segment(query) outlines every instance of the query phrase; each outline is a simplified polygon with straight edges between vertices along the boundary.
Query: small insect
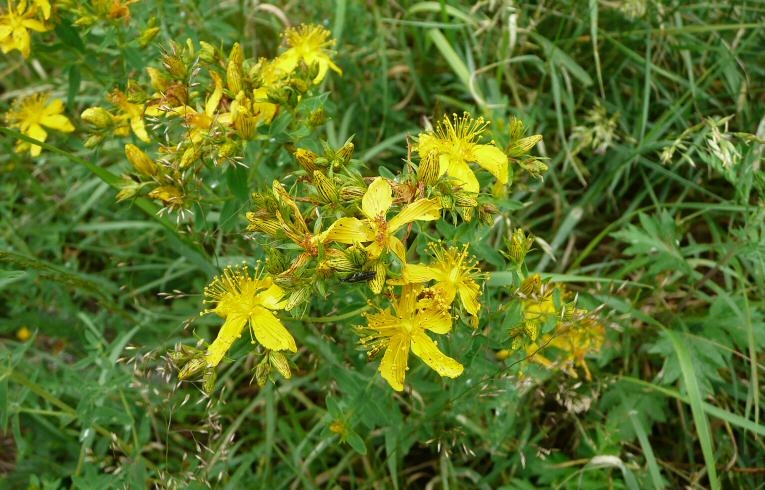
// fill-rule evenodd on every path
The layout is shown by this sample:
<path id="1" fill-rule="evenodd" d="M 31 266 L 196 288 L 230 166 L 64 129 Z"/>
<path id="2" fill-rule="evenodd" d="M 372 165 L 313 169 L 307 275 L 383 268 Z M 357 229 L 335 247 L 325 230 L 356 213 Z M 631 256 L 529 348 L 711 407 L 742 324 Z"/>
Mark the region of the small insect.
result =
<path id="1" fill-rule="evenodd" d="M 367 282 L 376 279 L 376 271 L 369 271 L 367 272 L 361 272 L 353 273 L 341 280 L 344 282 L 350 283 Z"/>

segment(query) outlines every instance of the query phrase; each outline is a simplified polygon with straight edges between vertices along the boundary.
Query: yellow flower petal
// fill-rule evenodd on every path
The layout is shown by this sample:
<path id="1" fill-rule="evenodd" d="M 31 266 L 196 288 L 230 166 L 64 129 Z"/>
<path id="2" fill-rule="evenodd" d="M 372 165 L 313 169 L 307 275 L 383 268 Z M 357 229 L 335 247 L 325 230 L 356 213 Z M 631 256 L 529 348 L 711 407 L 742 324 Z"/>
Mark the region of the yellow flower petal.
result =
<path id="1" fill-rule="evenodd" d="M 479 287 L 476 283 L 471 281 L 472 282 L 460 282 L 457 286 L 461 301 L 466 311 L 476 317 L 480 308 L 480 304 L 478 300 L 480 293 Z"/>
<path id="2" fill-rule="evenodd" d="M 40 121 L 41 124 L 49 128 L 57 130 L 63 132 L 71 132 L 75 130 L 74 127 L 66 116 L 59 114 L 55 115 L 51 115 L 43 116 Z"/>
<path id="3" fill-rule="evenodd" d="M 443 280 L 443 273 L 440 269 L 430 266 L 422 264 L 407 264 L 403 270 L 403 278 L 408 283 L 420 283 L 427 282 L 431 280 Z"/>
<path id="4" fill-rule="evenodd" d="M 450 176 L 460 181 L 463 185 L 463 189 L 468 192 L 477 193 L 480 191 L 480 185 L 473 172 L 465 161 L 460 158 L 451 157 L 446 173 Z"/>
<path id="5" fill-rule="evenodd" d="M 404 245 L 401 240 L 394 236 L 389 236 L 388 243 L 389 248 L 393 254 L 397 257 L 404 263 L 406 263 L 406 249 Z"/>
<path id="6" fill-rule="evenodd" d="M 250 324 L 254 335 L 259 343 L 268 349 L 273 350 L 289 350 L 296 353 L 297 350 L 294 338 L 278 319 L 268 310 L 262 307 L 255 307 L 250 318 Z"/>
<path id="7" fill-rule="evenodd" d="M 151 141 L 146 129 L 142 116 L 137 117 L 132 117 L 130 120 L 130 124 L 133 131 L 136 136 L 142 141 L 146 143 L 150 143 Z"/>
<path id="8" fill-rule="evenodd" d="M 395 391 L 402 391 L 404 383 L 407 367 L 410 343 L 408 338 L 404 334 L 399 334 L 391 337 L 379 368 L 382 376 L 390 385 Z"/>
<path id="9" fill-rule="evenodd" d="M 498 180 L 499 184 L 504 185 L 508 182 L 508 158 L 506 154 L 497 147 L 493 145 L 480 144 L 475 146 L 472 152 L 475 163 L 492 173 Z"/>
<path id="10" fill-rule="evenodd" d="M 377 177 L 371 184 L 362 199 L 362 209 L 365 215 L 370 219 L 374 219 L 380 215 L 385 216 L 392 205 L 392 189 L 386 180 L 381 177 Z"/>
<path id="11" fill-rule="evenodd" d="M 43 23 L 37 20 L 33 19 L 26 19 L 21 23 L 25 28 L 33 30 L 39 32 L 44 32 L 50 30 Z"/>
<path id="12" fill-rule="evenodd" d="M 399 214 L 389 221 L 388 226 L 389 233 L 394 232 L 406 224 L 416 220 L 427 221 L 440 219 L 441 215 L 441 206 L 439 200 L 435 199 L 421 199 L 409 204 L 402 209 Z"/>
<path id="13" fill-rule="evenodd" d="M 442 309 L 428 309 L 421 312 L 417 317 L 417 321 L 421 327 L 437 334 L 447 334 L 452 329 L 452 319 L 448 312 Z"/>
<path id="14" fill-rule="evenodd" d="M 210 117 L 212 117 L 217 109 L 223 94 L 223 85 L 222 78 L 215 72 L 210 71 L 210 74 L 214 82 L 215 88 L 212 94 L 210 95 L 205 104 L 205 114 Z"/>
<path id="15" fill-rule="evenodd" d="M 455 378 L 462 374 L 464 369 L 462 365 L 454 359 L 443 354 L 432 339 L 423 330 L 415 330 L 412 334 L 411 344 L 412 352 L 419 357 L 430 367 L 440 375 Z"/>
<path id="16" fill-rule="evenodd" d="M 228 315 L 214 342 L 209 346 L 205 355 L 209 367 L 213 367 L 218 365 L 235 341 L 239 338 L 244 327 L 247 322 L 247 317 L 242 315 Z"/>
<path id="17" fill-rule="evenodd" d="M 28 31 L 25 29 L 21 28 L 19 29 L 15 29 L 12 34 L 13 47 L 19 50 L 24 58 L 28 58 L 30 51 L 30 37 Z"/>
<path id="18" fill-rule="evenodd" d="M 321 235 L 321 242 L 335 242 L 348 244 L 352 244 L 358 242 L 367 242 L 375 240 L 375 233 L 366 222 L 353 217 L 343 217 L 334 222 L 327 231 Z"/>
<path id="19" fill-rule="evenodd" d="M 258 294 L 257 299 L 261 305 L 270 310 L 276 310 L 283 309 L 286 303 L 280 300 L 285 296 L 284 290 L 276 284 L 271 284 L 268 288 Z M 269 277 L 268 282 L 272 281 Z"/>
<path id="20" fill-rule="evenodd" d="M 39 125 L 35 123 L 30 126 L 26 133 L 30 137 L 42 142 L 45 142 L 47 138 L 47 132 Z M 42 147 L 32 144 L 30 148 L 30 152 L 31 156 L 35 157 L 40 155 Z"/>

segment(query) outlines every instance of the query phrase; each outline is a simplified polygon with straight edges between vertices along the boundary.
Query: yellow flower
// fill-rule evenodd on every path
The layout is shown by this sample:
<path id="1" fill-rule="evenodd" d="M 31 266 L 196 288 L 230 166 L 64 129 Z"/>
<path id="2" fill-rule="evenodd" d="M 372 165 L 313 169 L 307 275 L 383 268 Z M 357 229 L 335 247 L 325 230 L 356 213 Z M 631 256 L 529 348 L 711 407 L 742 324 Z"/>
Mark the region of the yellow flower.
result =
<path id="1" fill-rule="evenodd" d="M 483 118 L 475 119 L 466 112 L 461 118 L 454 114 L 451 120 L 447 115 L 437 125 L 435 131 L 419 134 L 418 150 L 421 158 L 426 158 L 430 152 L 435 151 L 439 154 L 440 170 L 440 176 L 446 174 L 462 183 L 466 191 L 476 193 L 480 192 L 480 185 L 468 163 L 475 163 L 492 173 L 498 180 L 498 185 L 505 185 L 508 180 L 508 158 L 503 151 L 494 144 L 482 144 L 478 143 L 488 124 Z"/>
<path id="2" fill-rule="evenodd" d="M 240 337 L 245 326 L 249 324 L 251 335 L 265 348 L 276 351 L 285 350 L 296 352 L 297 348 L 293 337 L 272 311 L 284 309 L 286 302 L 281 301 L 285 293 L 269 276 L 261 276 L 257 267 L 252 276 L 248 265 L 226 268 L 221 276 L 217 276 L 205 289 L 206 303 L 215 304 L 214 308 L 206 309 L 203 314 L 214 312 L 225 320 L 214 342 L 210 344 L 205 354 L 205 358 L 209 367 L 217 366 L 235 341 Z"/>
<path id="3" fill-rule="evenodd" d="M 377 177 L 371 184 L 362 198 L 362 209 L 365 219 L 358 219 L 354 217 L 344 217 L 337 220 L 325 233 L 325 241 L 331 241 L 348 244 L 372 242 L 367 248 L 370 258 L 375 259 L 379 257 L 383 250 L 390 249 L 401 261 L 405 263 L 405 248 L 402 241 L 393 234 L 405 225 L 417 220 L 428 221 L 439 219 L 441 215 L 441 205 L 437 199 L 419 199 L 403 207 L 399 213 L 391 219 L 387 221 L 387 215 L 393 203 L 392 189 L 389 183 L 382 177 Z"/>
<path id="4" fill-rule="evenodd" d="M 41 93 L 30 96 L 16 102 L 13 107 L 5 116 L 7 126 L 18 128 L 23 134 L 40 141 L 45 142 L 47 138 L 47 133 L 44 127 L 66 133 L 74 131 L 74 127 L 66 116 L 62 114 L 65 109 L 64 104 L 60 99 L 55 99 L 48 104 L 48 94 Z M 42 147 L 24 142 L 19 142 L 16 149 L 19 153 L 29 149 L 31 156 L 36 157 L 41 153 Z"/>
<path id="5" fill-rule="evenodd" d="M 275 67 L 287 73 L 292 73 L 301 61 L 310 67 L 314 64 L 318 64 L 318 73 L 313 80 L 316 85 L 323 80 L 329 68 L 342 75 L 342 71 L 332 60 L 330 56 L 334 52 L 330 49 L 336 42 L 330 39 L 331 33 L 323 27 L 316 25 L 301 25 L 295 28 L 289 28 L 285 31 L 284 36 L 290 48 L 274 60 Z"/>
<path id="6" fill-rule="evenodd" d="M 535 274 L 526 279 L 521 287 L 522 293 L 526 296 L 522 301 L 522 307 L 524 322 L 522 329 L 531 341 L 526 347 L 526 352 L 531 360 L 551 369 L 559 367 L 570 376 L 578 378 L 575 367 L 579 366 L 584 370 L 586 379 L 591 380 L 591 375 L 585 360 L 587 354 L 599 351 L 603 344 L 605 331 L 603 325 L 593 319 L 587 310 L 576 308 L 574 304 L 564 302 L 559 308 L 555 306 L 554 295 L 556 284 L 543 284 L 540 277 Z M 562 358 L 556 362 L 549 360 L 538 351 L 552 346 L 563 353 Z M 539 335 L 541 327 L 552 317 L 556 318 L 556 330 L 548 334 Z M 563 302 L 568 293 L 563 286 L 557 286 Z"/>
<path id="7" fill-rule="evenodd" d="M 34 1 L 35 5 L 28 5 L 26 0 L 22 0 L 14 7 L 13 2 L 8 0 L 8 12 L 0 16 L 0 48 L 4 54 L 15 49 L 19 50 L 24 58 L 28 58 L 30 51 L 30 36 L 28 30 L 32 30 L 38 32 L 44 32 L 49 30 L 50 28 L 35 18 L 38 4 L 43 8 L 44 17 L 47 19 L 50 14 L 50 6 L 46 0 L 40 0 Z"/>
<path id="8" fill-rule="evenodd" d="M 368 326 L 358 329 L 365 336 L 360 339 L 360 344 L 368 349 L 370 358 L 383 349 L 385 350 L 379 369 L 383 377 L 396 392 L 403 390 L 405 375 L 408 368 L 409 349 L 440 375 L 456 379 L 463 371 L 463 366 L 456 360 L 443 354 L 436 344 L 426 332 L 427 330 L 437 334 L 447 334 L 451 329 L 451 318 L 444 307 L 437 301 L 417 301 L 423 289 L 419 286 L 407 285 L 403 290 L 392 312 L 388 309 L 367 316 Z"/>
<path id="9" fill-rule="evenodd" d="M 561 328 L 559 332 L 551 335 L 543 335 L 540 340 L 539 345 L 533 344 L 527 347 L 527 353 L 532 360 L 548 368 L 559 366 L 565 373 L 574 378 L 578 378 L 577 371 L 573 368 L 577 366 L 583 369 L 587 381 L 592 379 L 591 373 L 585 360 L 586 355 L 600 351 L 604 341 L 605 330 L 602 324 L 590 318 L 582 318 Z M 549 346 L 559 350 L 563 353 L 561 361 L 554 362 L 541 355 L 538 351 Z M 587 314 L 587 311 L 576 309 L 574 315 L 581 316 Z"/>
<path id="10" fill-rule="evenodd" d="M 441 243 L 436 244 L 432 243 L 427 248 L 436 261 L 432 265 L 412 264 L 406 264 L 403 271 L 403 280 L 408 283 L 421 283 L 433 280 L 437 282 L 433 288 L 441 293 L 444 300 L 449 304 L 453 302 L 457 294 L 459 294 L 462 305 L 469 314 L 473 317 L 476 324 L 480 305 L 479 298 L 481 291 L 475 279 L 480 271 L 476 266 L 476 262 L 468 257 L 468 244 L 461 250 L 455 247 L 444 248 Z"/>
<path id="11" fill-rule="evenodd" d="M 142 141 L 149 144 L 151 140 L 146 130 L 144 119 L 144 114 L 152 116 L 157 116 L 162 112 L 155 106 L 149 106 L 145 108 L 144 105 L 130 102 L 126 94 L 118 89 L 115 89 L 109 96 L 111 102 L 121 110 L 122 114 L 114 118 L 119 123 L 128 123 L 134 134 Z M 130 133 L 127 125 L 123 124 L 115 132 L 120 135 L 126 136 Z"/>

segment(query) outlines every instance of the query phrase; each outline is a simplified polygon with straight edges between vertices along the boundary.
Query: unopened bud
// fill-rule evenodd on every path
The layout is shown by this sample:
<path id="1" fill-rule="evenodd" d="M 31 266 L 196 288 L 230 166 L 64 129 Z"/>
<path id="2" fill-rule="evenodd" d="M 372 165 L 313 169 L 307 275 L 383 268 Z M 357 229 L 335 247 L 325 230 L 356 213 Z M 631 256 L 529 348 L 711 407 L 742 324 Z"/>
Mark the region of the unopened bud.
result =
<path id="1" fill-rule="evenodd" d="M 509 257 L 514 264 L 518 265 L 522 264 L 526 256 L 531 249 L 534 241 L 532 236 L 527 236 L 521 228 L 517 228 L 512 235 L 509 246 Z"/>
<path id="2" fill-rule="evenodd" d="M 366 191 L 366 189 L 362 187 L 356 186 L 345 186 L 340 188 L 339 194 L 341 199 L 345 201 L 349 201 L 358 199 L 362 198 Z"/>
<path id="3" fill-rule="evenodd" d="M 317 170 L 313 172 L 314 184 L 320 197 L 324 203 L 333 203 L 338 201 L 338 192 L 332 180 L 322 173 Z"/>
<path id="4" fill-rule="evenodd" d="M 288 360 L 281 352 L 277 351 L 270 351 L 269 356 L 270 364 L 286 379 L 290 379 L 292 375 Z"/>
<path id="5" fill-rule="evenodd" d="M 213 393 L 215 386 L 217 378 L 217 373 L 214 367 L 206 370 L 202 378 L 202 390 L 205 394 L 209 396 Z"/>
<path id="6" fill-rule="evenodd" d="M 156 175 L 158 168 L 155 162 L 139 148 L 132 144 L 127 144 L 125 147 L 125 152 L 126 156 L 136 171 L 143 175 L 150 176 Z"/>
<path id="7" fill-rule="evenodd" d="M 475 194 L 469 192 L 459 191 L 454 194 L 454 201 L 457 206 L 469 208 L 473 208 L 477 206 L 478 202 Z"/>
<path id="8" fill-rule="evenodd" d="M 201 154 L 201 148 L 194 145 L 192 145 L 185 150 L 181 158 L 179 165 L 179 169 L 184 169 L 190 166 L 200 158 Z"/>
<path id="9" fill-rule="evenodd" d="M 106 110 L 100 107 L 91 107 L 81 113 L 81 120 L 98 128 L 105 128 L 112 124 L 112 120 L 113 116 Z"/>
<path id="10" fill-rule="evenodd" d="M 257 117 L 248 116 L 241 113 L 234 121 L 234 127 L 236 130 L 238 135 L 243 139 L 248 140 L 253 138 L 255 134 L 258 121 Z"/>
<path id="11" fill-rule="evenodd" d="M 355 149 L 355 145 L 349 140 L 343 147 L 338 150 L 336 154 L 336 158 L 344 164 L 348 162 L 352 157 Z"/>
<path id="12" fill-rule="evenodd" d="M 418 181 L 424 183 L 425 185 L 432 186 L 438 182 L 440 173 L 440 158 L 438 152 L 434 151 L 430 151 L 421 161 L 417 173 Z"/>
<path id="13" fill-rule="evenodd" d="M 100 144 L 104 141 L 105 137 L 103 134 L 95 134 L 88 137 L 84 144 L 85 148 L 93 148 Z"/>
<path id="14" fill-rule="evenodd" d="M 311 287 L 307 286 L 292 291 L 288 297 L 286 307 L 285 305 L 285 310 L 290 311 L 301 304 L 305 302 L 310 296 Z"/>
<path id="15" fill-rule="evenodd" d="M 374 268 L 375 273 L 375 277 L 371 280 L 368 283 L 371 291 L 376 294 L 380 294 L 382 292 L 385 282 L 387 273 L 387 269 L 385 265 L 382 261 L 378 261 Z"/>
<path id="16" fill-rule="evenodd" d="M 228 89 L 235 94 L 239 93 L 242 89 L 243 67 L 243 55 L 241 47 L 239 43 L 235 43 L 230 53 L 226 69 L 226 80 Z"/>
<path id="17" fill-rule="evenodd" d="M 366 251 L 363 247 L 356 245 L 348 248 L 345 252 L 345 254 L 348 259 L 355 268 L 358 269 L 364 266 L 368 259 L 368 255 Z"/>
<path id="18" fill-rule="evenodd" d="M 277 220 L 266 219 L 258 217 L 256 217 L 254 213 L 247 213 L 247 218 L 250 222 L 247 228 L 248 231 L 264 233 L 268 235 L 275 236 L 282 230 L 281 225 Z"/>
<path id="19" fill-rule="evenodd" d="M 158 199 L 166 203 L 171 204 L 181 199 L 182 195 L 181 190 L 176 187 L 172 185 L 163 185 L 156 188 L 149 192 L 148 196 L 153 199 Z"/>
<path id="20" fill-rule="evenodd" d="M 259 362 L 255 369 L 255 378 L 258 386 L 262 387 L 266 385 L 270 372 L 271 365 L 268 361 L 268 356 L 267 356 L 260 362 Z"/>
<path id="21" fill-rule="evenodd" d="M 142 48 L 146 48 L 154 39 L 160 31 L 160 28 L 156 27 L 152 27 L 147 29 L 142 32 L 139 38 L 139 46 Z"/>
<path id="22" fill-rule="evenodd" d="M 525 130 L 525 124 L 519 119 L 514 117 L 510 120 L 509 127 L 509 136 L 511 141 L 515 141 L 523 137 Z"/>
<path id="23" fill-rule="evenodd" d="M 316 162 L 318 155 L 312 151 L 307 149 L 299 148 L 295 151 L 294 155 L 297 161 L 302 168 L 311 176 L 315 170 L 317 170 Z"/>
<path id="24" fill-rule="evenodd" d="M 540 291 L 542 283 L 541 278 L 538 273 L 533 275 L 526 277 L 521 284 L 520 291 L 524 296 L 529 297 L 536 293 Z"/>
<path id="25" fill-rule="evenodd" d="M 178 375 L 179 380 L 185 380 L 196 376 L 204 370 L 208 365 L 207 361 L 203 355 L 201 355 L 190 360 L 181 370 Z"/>
<path id="26" fill-rule="evenodd" d="M 508 155 L 515 158 L 523 156 L 527 153 L 538 143 L 544 138 L 541 134 L 537 134 L 516 140 L 511 143 L 508 149 Z"/>
<path id="27" fill-rule="evenodd" d="M 216 59 L 216 50 L 214 46 L 204 41 L 200 41 L 200 48 L 199 56 L 201 60 L 207 63 L 214 63 Z"/>
<path id="28" fill-rule="evenodd" d="M 185 79 L 187 72 L 187 68 L 185 64 L 180 57 L 171 54 L 167 54 L 163 56 L 163 64 L 170 74 L 177 79 Z"/>

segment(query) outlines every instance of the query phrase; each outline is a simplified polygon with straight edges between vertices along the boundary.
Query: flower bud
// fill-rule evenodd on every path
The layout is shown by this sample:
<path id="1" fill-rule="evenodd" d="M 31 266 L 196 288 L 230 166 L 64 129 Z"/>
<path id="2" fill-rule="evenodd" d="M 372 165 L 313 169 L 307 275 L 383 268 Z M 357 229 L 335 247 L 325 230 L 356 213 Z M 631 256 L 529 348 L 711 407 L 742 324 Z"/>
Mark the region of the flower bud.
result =
<path id="1" fill-rule="evenodd" d="M 529 297 L 541 290 L 542 283 L 541 278 L 538 273 L 533 275 L 526 277 L 521 284 L 520 291 L 524 296 Z"/>
<path id="2" fill-rule="evenodd" d="M 515 265 L 521 265 L 524 261 L 526 256 L 531 249 L 533 244 L 533 237 L 529 235 L 528 237 L 521 228 L 516 228 L 512 235 L 509 246 L 509 257 Z"/>
<path id="3" fill-rule="evenodd" d="M 275 276 L 285 271 L 289 266 L 286 256 L 276 247 L 268 247 L 266 250 L 266 268 L 269 274 Z"/>
<path id="4" fill-rule="evenodd" d="M 187 72 L 187 68 L 184 62 L 178 56 L 171 54 L 164 54 L 162 60 L 163 64 L 167 70 L 171 75 L 177 79 L 185 79 Z"/>
<path id="5" fill-rule="evenodd" d="M 336 158 L 343 164 L 347 163 L 352 157 L 355 149 L 355 145 L 349 140 L 343 147 L 338 150 L 336 154 Z"/>
<path id="6" fill-rule="evenodd" d="M 510 157 L 520 157 L 527 153 L 538 143 L 544 138 L 541 134 L 538 134 L 518 139 L 512 142 L 509 147 L 507 152 Z"/>
<path id="7" fill-rule="evenodd" d="M 301 148 L 299 148 L 295 151 L 294 155 L 299 165 L 311 176 L 315 170 L 317 170 L 316 162 L 318 155 L 310 150 Z"/>
<path id="8" fill-rule="evenodd" d="M 353 266 L 357 269 L 362 268 L 366 263 L 368 259 L 368 255 L 365 249 L 359 245 L 355 245 L 350 247 L 345 251 L 345 255 Z"/>
<path id="9" fill-rule="evenodd" d="M 356 186 L 345 186 L 340 188 L 339 194 L 341 199 L 344 201 L 350 201 L 362 198 L 366 191 L 366 189 L 362 187 Z"/>
<path id="10" fill-rule="evenodd" d="M 378 261 L 376 265 L 374 270 L 376 274 L 374 278 L 368 282 L 371 291 L 376 294 L 380 294 L 382 292 L 385 282 L 387 273 L 387 269 L 385 265 L 382 261 Z"/>
<path id="11" fill-rule="evenodd" d="M 270 373 L 271 364 L 268 361 L 268 356 L 265 356 L 261 362 L 259 362 L 255 369 L 255 378 L 258 386 L 263 387 L 267 383 Z"/>
<path id="12" fill-rule="evenodd" d="M 149 75 L 151 87 L 160 92 L 166 90 L 170 83 L 163 73 L 158 69 L 154 67 L 147 67 L 146 70 L 148 75 Z"/>
<path id="13" fill-rule="evenodd" d="M 453 196 L 449 195 L 441 195 L 440 198 L 441 207 L 446 210 L 451 210 L 454 206 L 454 200 Z"/>
<path id="14" fill-rule="evenodd" d="M 519 118 L 513 117 L 509 123 L 509 136 L 511 141 L 515 141 L 523 137 L 526 129 L 524 124 Z"/>
<path id="15" fill-rule="evenodd" d="M 84 144 L 85 148 L 93 148 L 100 144 L 104 141 L 105 137 L 105 135 L 101 134 L 95 134 L 88 137 Z"/>
<path id="16" fill-rule="evenodd" d="M 454 201 L 456 205 L 460 207 L 473 208 L 477 206 L 478 202 L 475 193 L 466 192 L 462 191 L 459 191 L 454 194 Z"/>
<path id="17" fill-rule="evenodd" d="M 247 231 L 264 233 L 268 235 L 275 236 L 282 230 L 281 225 L 278 221 L 275 220 L 256 217 L 254 213 L 247 213 L 247 218 L 250 222 L 247 227 Z"/>
<path id="18" fill-rule="evenodd" d="M 176 187 L 172 185 L 163 185 L 156 188 L 149 192 L 148 196 L 153 199 L 158 199 L 168 204 L 172 204 L 182 199 L 182 194 L 181 190 Z"/>
<path id="19" fill-rule="evenodd" d="M 132 144 L 127 144 L 125 147 L 125 152 L 126 156 L 136 171 L 143 175 L 150 176 L 155 176 L 159 168 L 154 161 L 140 149 L 136 146 Z"/>
<path id="20" fill-rule="evenodd" d="M 245 140 L 248 140 L 253 138 L 255 134 L 258 121 L 258 118 L 240 113 L 234 120 L 234 127 L 240 137 Z"/>
<path id="21" fill-rule="evenodd" d="M 121 185 L 120 189 L 116 197 L 117 202 L 121 202 L 125 200 L 130 199 L 136 195 L 139 191 L 142 186 L 131 179 L 132 178 L 127 177 Z"/>
<path id="22" fill-rule="evenodd" d="M 418 181 L 426 185 L 431 186 L 435 185 L 439 181 L 440 167 L 440 158 L 438 152 L 434 151 L 430 151 L 421 161 L 417 173 Z"/>
<path id="23" fill-rule="evenodd" d="M 234 94 L 239 93 L 242 89 L 243 67 L 243 55 L 241 47 L 239 43 L 235 43 L 230 53 L 226 69 L 226 80 L 228 89 Z"/>
<path id="24" fill-rule="evenodd" d="M 156 27 L 152 27 L 147 29 L 142 32 L 139 38 L 139 45 L 141 48 L 145 48 L 152 42 L 159 32 L 160 28 Z"/>
<path id="25" fill-rule="evenodd" d="M 201 148 L 197 146 L 193 145 L 187 148 L 184 152 L 181 158 L 179 165 L 179 169 L 184 169 L 190 166 L 200 158 L 201 154 Z"/>
<path id="26" fill-rule="evenodd" d="M 343 252 L 338 250 L 337 253 L 330 253 L 329 250 L 337 250 L 335 249 L 328 249 L 326 252 L 327 257 L 326 261 L 330 267 L 334 270 L 338 272 L 352 272 L 358 270 L 357 266 L 353 264 L 346 254 Z"/>
<path id="27" fill-rule="evenodd" d="M 313 173 L 314 184 L 320 197 L 324 203 L 333 203 L 338 201 L 338 192 L 332 180 L 316 169 Z"/>
<path id="28" fill-rule="evenodd" d="M 216 60 L 216 50 L 214 46 L 204 41 L 200 41 L 200 48 L 199 57 L 202 61 L 213 64 Z"/>
<path id="29" fill-rule="evenodd" d="M 234 141 L 228 141 L 219 146 L 218 152 L 218 157 L 222 159 L 228 158 L 235 154 L 239 151 L 239 144 Z"/>
<path id="30" fill-rule="evenodd" d="M 281 352 L 277 351 L 271 351 L 268 356 L 271 365 L 286 379 L 290 379 L 292 375 L 288 360 Z"/>
<path id="31" fill-rule="evenodd" d="M 185 380 L 196 376 L 200 373 L 206 368 L 208 363 L 203 355 L 201 355 L 190 360 L 180 371 L 178 375 L 178 380 Z"/>
<path id="32" fill-rule="evenodd" d="M 113 116 L 106 110 L 100 107 L 91 107 L 81 113 L 81 120 L 98 128 L 105 128 L 112 124 Z"/>
<path id="33" fill-rule="evenodd" d="M 212 394 L 214 390 L 217 378 L 217 374 L 216 369 L 212 368 L 206 370 L 202 378 L 202 390 L 208 397 Z"/>

